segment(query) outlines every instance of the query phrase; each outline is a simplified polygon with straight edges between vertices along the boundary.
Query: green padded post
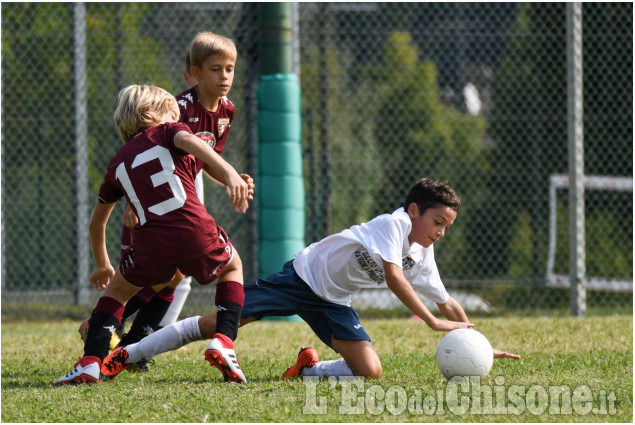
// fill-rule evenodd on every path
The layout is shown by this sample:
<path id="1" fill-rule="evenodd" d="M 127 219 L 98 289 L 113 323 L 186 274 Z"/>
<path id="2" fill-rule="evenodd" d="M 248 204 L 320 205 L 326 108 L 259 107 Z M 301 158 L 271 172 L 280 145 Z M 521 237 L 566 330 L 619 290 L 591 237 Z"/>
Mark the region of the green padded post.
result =
<path id="1" fill-rule="evenodd" d="M 305 247 L 305 199 L 302 166 L 301 135 L 301 95 L 298 77 L 292 71 L 291 8 L 289 3 L 262 3 L 261 8 L 261 77 L 257 92 L 258 108 L 258 174 L 256 184 L 256 194 L 258 202 L 259 254 L 259 277 L 263 278 L 281 270 L 283 264 L 294 257 L 295 253 Z"/>

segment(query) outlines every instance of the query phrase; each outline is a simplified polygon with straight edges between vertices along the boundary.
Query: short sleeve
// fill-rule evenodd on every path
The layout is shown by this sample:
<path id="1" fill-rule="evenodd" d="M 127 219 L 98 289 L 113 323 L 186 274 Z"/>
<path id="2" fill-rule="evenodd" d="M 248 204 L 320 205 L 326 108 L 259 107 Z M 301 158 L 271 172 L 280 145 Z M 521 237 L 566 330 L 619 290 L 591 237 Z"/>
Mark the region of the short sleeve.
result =
<path id="1" fill-rule="evenodd" d="M 429 246 L 425 251 L 421 266 L 412 269 L 413 276 L 407 276 L 416 292 L 428 299 L 432 300 L 436 303 L 442 304 L 448 301 L 449 295 L 442 282 L 434 257 L 434 253 L 433 246 Z"/>
<path id="2" fill-rule="evenodd" d="M 401 267 L 402 263 L 402 255 L 404 247 L 404 230 L 399 221 L 393 220 L 391 216 L 387 216 L 389 217 L 385 220 L 371 232 L 365 244 L 367 249 L 372 253 L 380 256 L 384 261 L 395 264 Z"/>
<path id="3" fill-rule="evenodd" d="M 113 203 L 119 201 L 124 195 L 123 191 L 117 186 L 112 183 L 108 180 L 104 180 L 100 188 L 98 196 L 98 202 L 104 204 L 109 203 Z"/>
<path id="4" fill-rule="evenodd" d="M 167 143 L 170 149 L 178 154 L 183 156 L 188 154 L 187 152 L 181 149 L 177 148 L 174 144 L 174 139 L 177 133 L 184 131 L 192 135 L 191 129 L 184 123 L 178 122 L 176 123 L 166 123 L 166 133 Z"/>

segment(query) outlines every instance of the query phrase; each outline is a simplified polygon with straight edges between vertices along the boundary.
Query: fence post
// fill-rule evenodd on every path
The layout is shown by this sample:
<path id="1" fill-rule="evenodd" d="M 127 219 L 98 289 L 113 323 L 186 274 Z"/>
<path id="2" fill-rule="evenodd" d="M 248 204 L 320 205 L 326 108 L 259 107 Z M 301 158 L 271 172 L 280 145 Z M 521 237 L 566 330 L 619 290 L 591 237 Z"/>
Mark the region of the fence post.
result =
<path id="1" fill-rule="evenodd" d="M 583 95 L 582 2 L 567 3 L 567 81 L 568 115 L 568 154 L 570 187 L 569 194 L 569 243 L 570 305 L 572 316 L 584 316 L 586 312 L 585 242 L 584 189 L 584 147 L 583 118 Z"/>
<path id="2" fill-rule="evenodd" d="M 246 127 L 245 131 L 246 143 L 246 173 L 256 178 L 258 163 L 257 159 L 258 149 L 258 139 L 257 118 L 258 114 L 256 98 L 259 72 L 258 65 L 258 13 L 259 5 L 255 3 L 241 3 L 239 22 L 236 27 L 244 29 L 236 33 L 234 41 L 241 56 L 241 64 L 244 60 L 245 77 L 244 96 L 244 112 Z M 245 282 L 250 282 L 258 278 L 258 206 L 256 197 L 250 204 L 246 214 L 247 226 L 247 244 L 245 248 L 241 248 L 241 257 Z M 260 183 L 256 181 L 256 192 Z"/>
<path id="3" fill-rule="evenodd" d="M 72 19 L 73 33 L 72 68 L 74 94 L 73 99 L 75 148 L 74 157 L 75 235 L 76 278 L 75 303 L 81 305 L 89 304 L 89 260 L 90 250 L 88 242 L 88 196 L 87 163 L 87 111 L 86 58 L 86 42 L 85 3 L 73 3 L 73 14 Z"/>

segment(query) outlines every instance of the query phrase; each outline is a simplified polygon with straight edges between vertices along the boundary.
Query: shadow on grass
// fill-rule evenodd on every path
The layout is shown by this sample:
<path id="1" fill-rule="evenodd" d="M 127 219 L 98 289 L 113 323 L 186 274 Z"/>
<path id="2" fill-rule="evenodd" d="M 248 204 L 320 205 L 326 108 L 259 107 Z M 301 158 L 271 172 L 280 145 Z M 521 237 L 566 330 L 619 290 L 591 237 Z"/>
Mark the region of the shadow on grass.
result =
<path id="1" fill-rule="evenodd" d="M 241 384 L 233 382 L 227 382 L 219 377 L 213 377 L 209 379 L 193 379 L 184 377 L 182 378 L 162 378 L 151 381 L 157 384 L 191 384 L 196 385 L 214 383 L 226 385 L 247 385 L 254 383 L 267 383 L 286 382 L 283 378 L 275 377 L 263 377 L 247 378 L 248 380 L 246 384 Z"/>

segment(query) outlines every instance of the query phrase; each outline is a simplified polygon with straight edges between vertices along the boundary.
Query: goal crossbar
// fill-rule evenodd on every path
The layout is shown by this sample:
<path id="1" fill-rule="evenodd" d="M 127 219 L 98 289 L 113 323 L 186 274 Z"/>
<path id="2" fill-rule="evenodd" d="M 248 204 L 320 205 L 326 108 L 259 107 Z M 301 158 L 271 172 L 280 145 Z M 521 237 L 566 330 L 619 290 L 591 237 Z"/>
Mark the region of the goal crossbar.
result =
<path id="1" fill-rule="evenodd" d="M 549 194 L 550 225 L 549 230 L 549 251 L 547 265 L 547 272 L 546 281 L 548 286 L 560 288 L 570 288 L 569 276 L 555 273 L 554 269 L 556 252 L 557 222 L 556 204 L 557 200 L 556 195 L 557 189 L 569 188 L 569 175 L 550 175 Z M 633 179 L 628 177 L 588 175 L 584 177 L 584 185 L 585 189 L 633 192 Z M 633 281 L 615 279 L 599 277 L 587 277 L 587 288 L 593 290 L 629 292 L 633 292 Z"/>

